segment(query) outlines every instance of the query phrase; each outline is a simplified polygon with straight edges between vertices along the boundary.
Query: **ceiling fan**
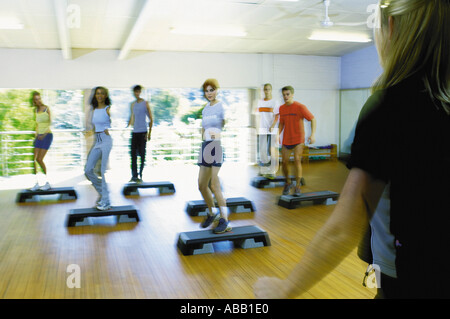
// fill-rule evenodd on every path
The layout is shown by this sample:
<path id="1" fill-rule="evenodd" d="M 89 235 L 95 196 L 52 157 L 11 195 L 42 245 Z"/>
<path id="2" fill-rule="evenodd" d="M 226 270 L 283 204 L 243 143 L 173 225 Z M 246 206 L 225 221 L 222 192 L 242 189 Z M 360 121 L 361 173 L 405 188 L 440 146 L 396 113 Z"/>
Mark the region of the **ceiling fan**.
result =
<path id="1" fill-rule="evenodd" d="M 325 16 L 324 20 L 320 21 L 320 25 L 325 28 L 329 28 L 335 26 L 359 26 L 364 25 L 368 22 L 364 21 L 365 22 L 344 23 L 340 22 L 336 23 L 332 21 L 331 20 L 329 14 L 329 8 L 331 1 L 332 0 L 323 0 L 323 2 L 325 9 Z"/>
<path id="2" fill-rule="evenodd" d="M 329 28 L 335 26 L 359 26 L 364 25 L 368 22 L 365 21 L 361 22 L 350 22 L 346 23 L 342 22 L 336 22 L 332 21 L 330 17 L 335 17 L 339 16 L 339 13 L 329 13 L 329 8 L 332 0 L 320 0 L 312 4 L 308 7 L 304 8 L 299 11 L 290 11 L 289 9 L 285 9 L 281 3 L 277 4 L 277 8 L 286 14 L 277 17 L 272 20 L 274 21 L 303 18 L 317 18 L 318 16 L 314 14 L 307 14 L 309 13 L 303 14 L 303 13 L 315 8 L 320 4 L 323 4 L 325 10 L 324 13 L 324 19 L 319 21 L 321 27 L 325 28 Z"/>

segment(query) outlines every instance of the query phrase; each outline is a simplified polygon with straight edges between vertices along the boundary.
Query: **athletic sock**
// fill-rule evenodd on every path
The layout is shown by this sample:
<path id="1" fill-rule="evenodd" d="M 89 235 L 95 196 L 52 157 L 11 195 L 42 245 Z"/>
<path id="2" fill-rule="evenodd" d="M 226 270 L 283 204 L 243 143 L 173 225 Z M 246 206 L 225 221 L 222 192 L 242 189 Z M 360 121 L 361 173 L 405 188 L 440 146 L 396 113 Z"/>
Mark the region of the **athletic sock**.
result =
<path id="1" fill-rule="evenodd" d="M 211 214 L 209 208 L 206 208 L 206 213 L 209 215 L 216 215 L 217 213 L 218 208 L 216 207 L 212 207 L 212 209 Z"/>
<path id="2" fill-rule="evenodd" d="M 222 206 L 218 209 L 220 209 L 220 211 L 222 214 L 221 213 L 222 218 L 226 219 L 227 221 L 228 219 L 229 210 L 227 206 Z M 225 218 L 222 216 L 223 214 L 225 217 Z"/>

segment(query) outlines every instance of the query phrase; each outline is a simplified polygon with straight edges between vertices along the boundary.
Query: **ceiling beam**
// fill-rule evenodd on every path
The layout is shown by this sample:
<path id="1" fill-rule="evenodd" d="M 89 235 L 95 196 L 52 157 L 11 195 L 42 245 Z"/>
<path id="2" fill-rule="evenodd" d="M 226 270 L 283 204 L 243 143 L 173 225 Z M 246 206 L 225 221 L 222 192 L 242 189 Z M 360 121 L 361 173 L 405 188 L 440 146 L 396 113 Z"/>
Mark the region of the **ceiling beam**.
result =
<path id="1" fill-rule="evenodd" d="M 148 17 L 151 11 L 150 6 L 151 0 L 146 0 L 141 10 L 141 12 L 136 21 L 133 27 L 121 49 L 117 60 L 124 60 L 128 56 L 137 37 L 141 32 L 144 26 L 148 19 Z"/>
<path id="2" fill-rule="evenodd" d="M 71 44 L 70 33 L 69 29 L 67 25 L 67 7 L 68 5 L 67 0 L 53 0 L 54 7 L 56 16 L 57 24 L 58 31 L 60 43 L 64 59 L 68 60 L 72 59 Z"/>

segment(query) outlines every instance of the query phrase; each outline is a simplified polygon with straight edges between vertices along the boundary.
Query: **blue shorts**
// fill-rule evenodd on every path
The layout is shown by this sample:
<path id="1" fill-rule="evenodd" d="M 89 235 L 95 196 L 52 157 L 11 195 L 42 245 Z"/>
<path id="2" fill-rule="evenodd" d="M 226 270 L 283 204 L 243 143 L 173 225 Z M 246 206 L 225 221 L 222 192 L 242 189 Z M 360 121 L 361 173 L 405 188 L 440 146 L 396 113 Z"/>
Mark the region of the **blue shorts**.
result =
<path id="1" fill-rule="evenodd" d="M 214 166 L 217 167 L 221 167 L 223 162 L 223 149 L 221 145 L 220 140 L 210 140 L 208 141 L 203 141 L 202 144 L 200 153 L 198 159 L 198 165 L 201 166 L 210 167 Z"/>
<path id="2" fill-rule="evenodd" d="M 53 135 L 52 133 L 48 133 L 42 140 L 39 140 L 38 137 L 42 135 L 38 135 L 35 140 L 34 143 L 34 147 L 36 148 L 48 150 L 50 147 L 52 143 L 53 139 Z"/>

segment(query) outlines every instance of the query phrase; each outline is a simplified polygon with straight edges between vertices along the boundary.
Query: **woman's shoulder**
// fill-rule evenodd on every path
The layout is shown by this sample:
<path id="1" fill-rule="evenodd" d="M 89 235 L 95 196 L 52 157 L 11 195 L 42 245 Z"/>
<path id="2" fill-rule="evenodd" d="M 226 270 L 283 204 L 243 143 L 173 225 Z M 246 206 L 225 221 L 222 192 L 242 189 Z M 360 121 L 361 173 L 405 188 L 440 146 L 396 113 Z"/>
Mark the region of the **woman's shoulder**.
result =
<path id="1" fill-rule="evenodd" d="M 388 111 L 387 107 L 389 103 L 389 99 L 387 94 L 387 90 L 377 90 L 371 95 L 369 97 L 362 107 L 359 118 L 360 121 L 369 118 L 378 114 L 384 113 Z"/>
<path id="2" fill-rule="evenodd" d="M 399 111 L 403 108 L 408 108 L 412 104 L 416 103 L 422 98 L 423 92 L 423 84 L 420 78 L 421 77 L 413 76 L 404 80 L 399 83 L 387 88 L 375 90 L 368 98 L 363 108 L 364 110 L 373 112 L 377 110 L 382 111 L 394 110 Z"/>
<path id="3" fill-rule="evenodd" d="M 216 106 L 221 109 L 224 110 L 225 108 L 225 104 L 221 101 L 217 102 L 214 106 Z"/>
<path id="4" fill-rule="evenodd" d="M 50 109 L 47 105 L 43 105 L 42 111 L 39 110 L 39 107 L 36 107 L 35 112 L 38 113 L 45 113 L 49 111 L 50 111 Z"/>

